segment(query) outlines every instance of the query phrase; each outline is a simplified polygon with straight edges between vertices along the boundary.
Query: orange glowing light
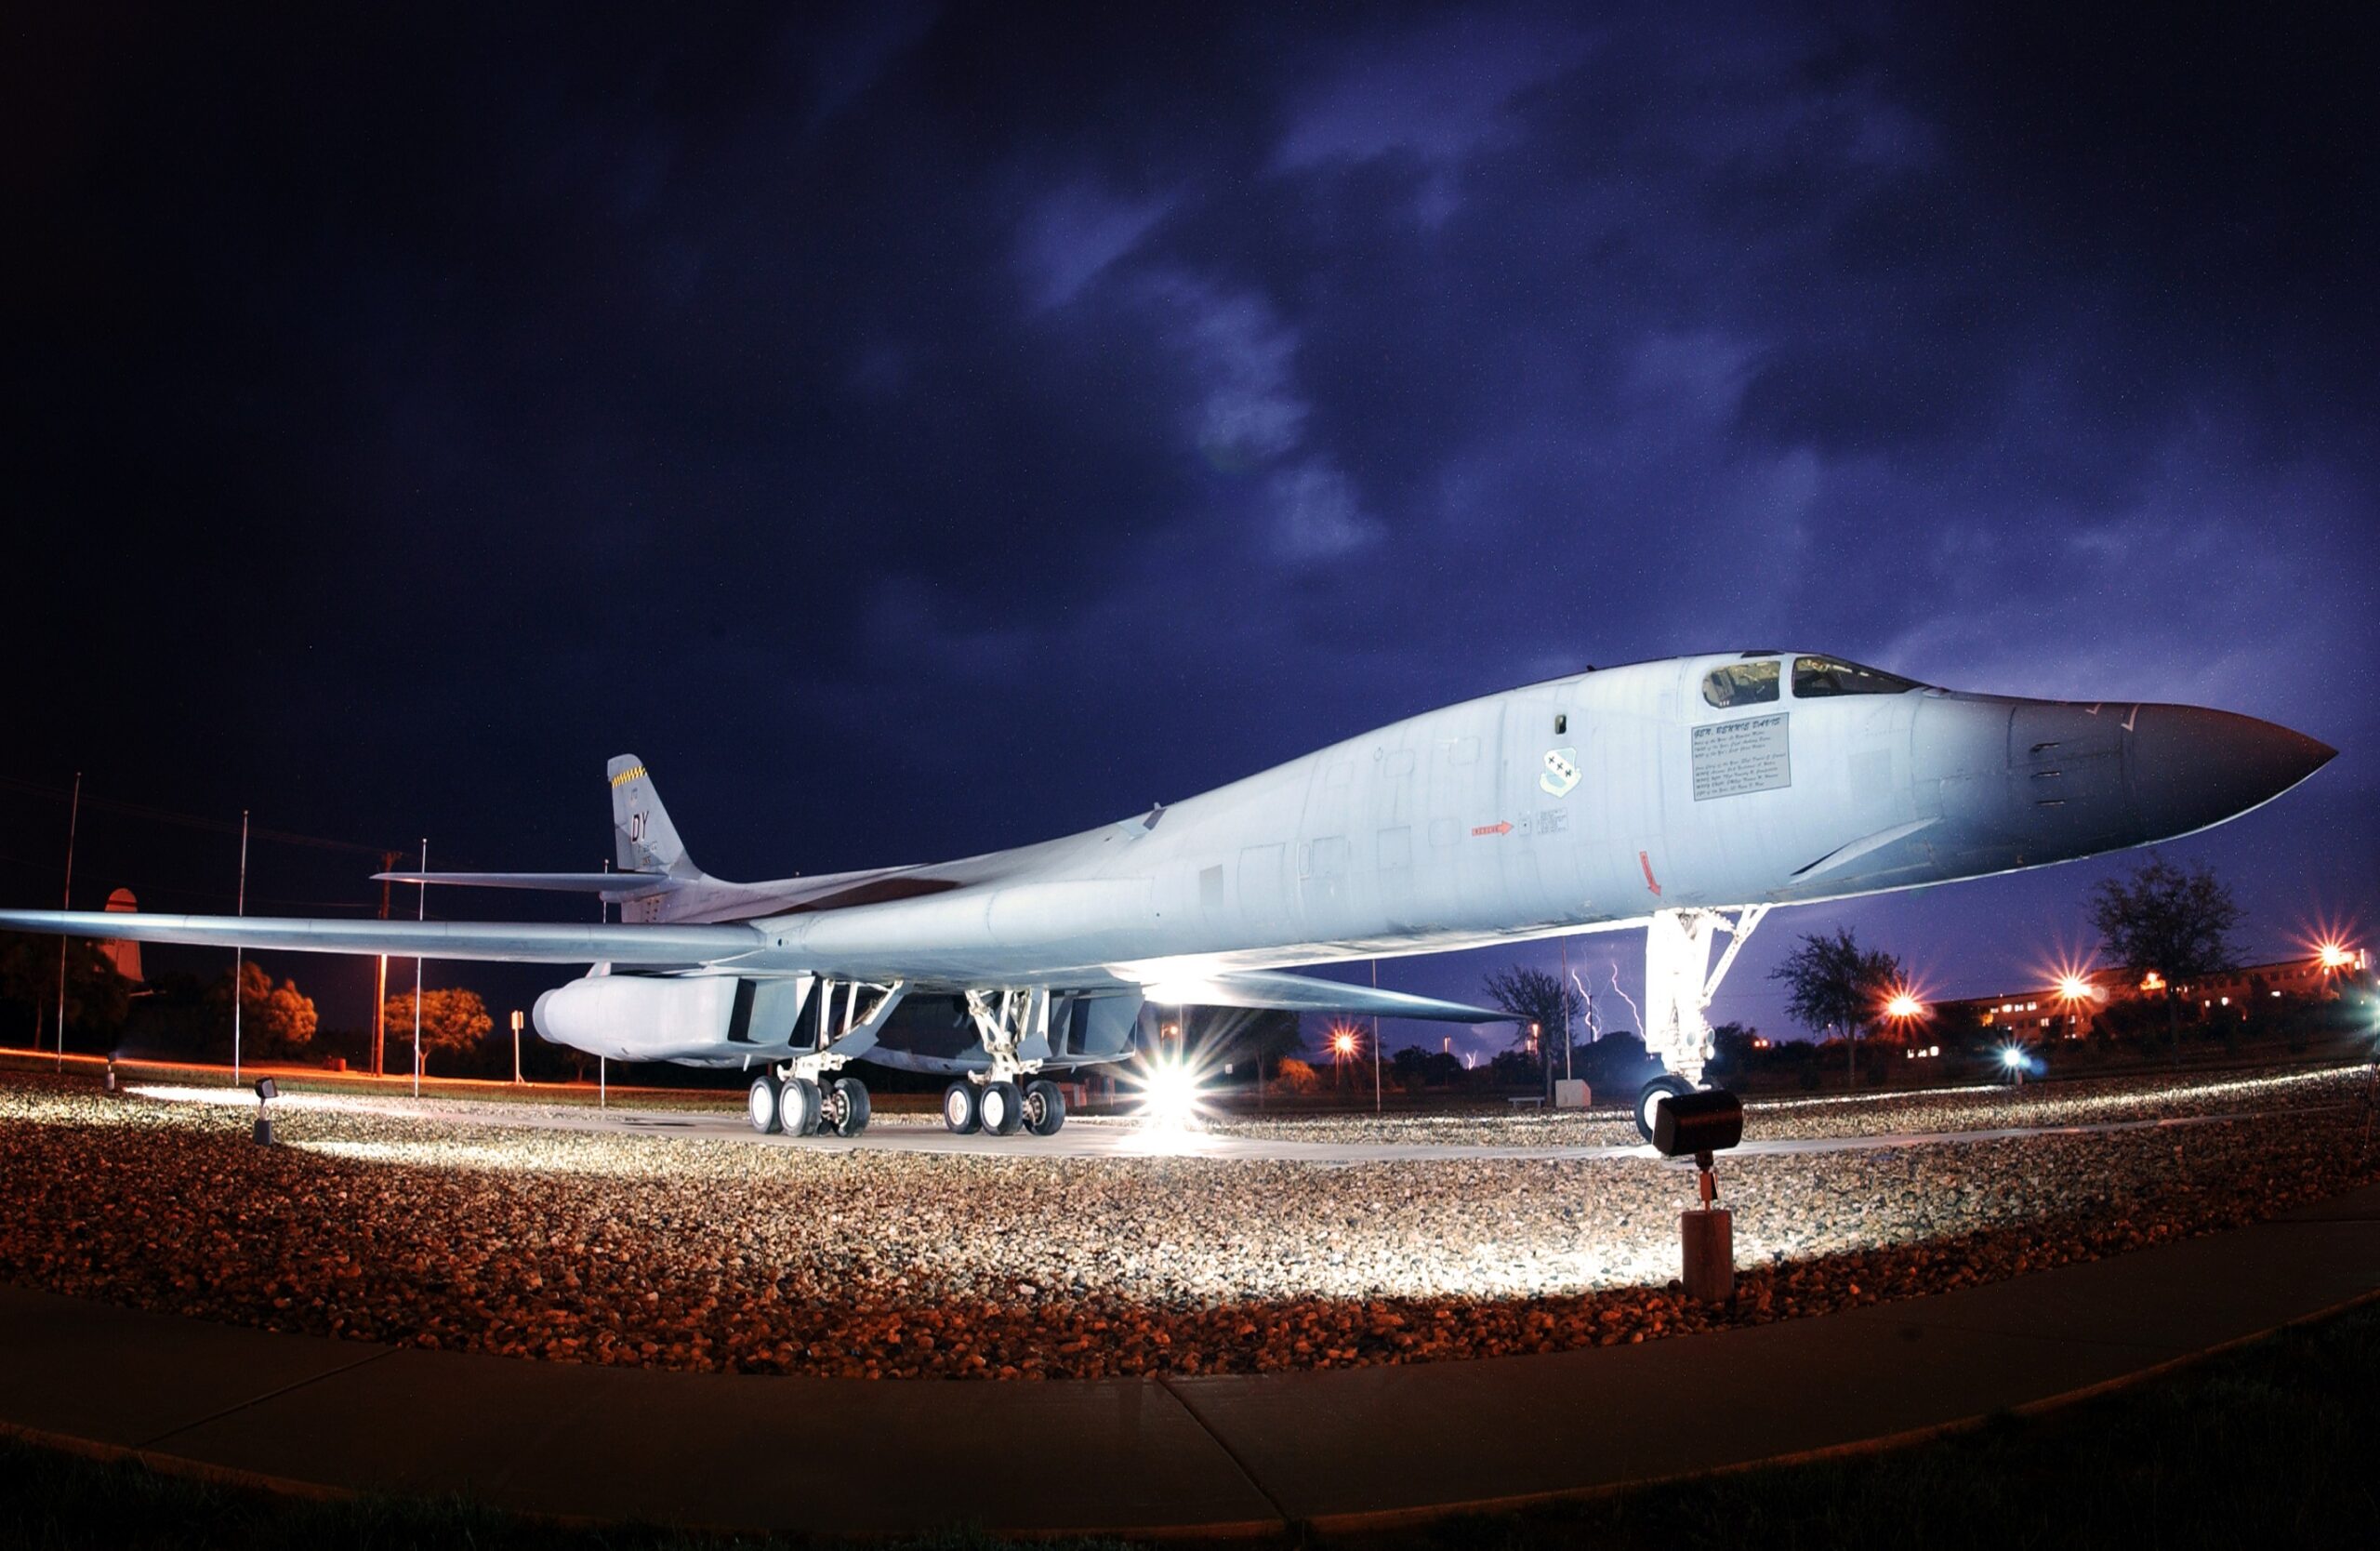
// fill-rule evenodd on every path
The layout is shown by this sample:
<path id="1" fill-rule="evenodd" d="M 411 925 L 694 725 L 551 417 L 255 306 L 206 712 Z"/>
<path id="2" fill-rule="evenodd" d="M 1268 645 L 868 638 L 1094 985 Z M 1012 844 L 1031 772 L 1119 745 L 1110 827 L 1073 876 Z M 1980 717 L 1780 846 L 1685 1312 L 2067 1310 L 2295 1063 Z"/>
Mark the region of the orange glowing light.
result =
<path id="1" fill-rule="evenodd" d="M 1338 1055 L 1344 1056 L 1353 1054 L 1356 1046 L 1356 1036 L 1350 1030 L 1341 1029 L 1332 1036 L 1332 1048 Z"/>
<path id="2" fill-rule="evenodd" d="M 2332 941 L 2324 941 L 2318 946 L 2318 954 L 2320 965 L 2325 970 L 2335 970 L 2347 967 L 2354 960 L 2354 954 L 2344 945 Z"/>
<path id="3" fill-rule="evenodd" d="M 1885 1015 L 1896 1020 L 1907 1020 L 1923 1016 L 1925 1011 L 1924 1004 L 1915 996 L 1905 989 L 1891 995 L 1884 1006 Z"/>
<path id="4" fill-rule="evenodd" d="M 2090 999 L 2094 993 L 2090 983 L 2080 974 L 2069 974 L 2061 976 L 2058 983 L 2058 995 L 2069 1002 Z"/>

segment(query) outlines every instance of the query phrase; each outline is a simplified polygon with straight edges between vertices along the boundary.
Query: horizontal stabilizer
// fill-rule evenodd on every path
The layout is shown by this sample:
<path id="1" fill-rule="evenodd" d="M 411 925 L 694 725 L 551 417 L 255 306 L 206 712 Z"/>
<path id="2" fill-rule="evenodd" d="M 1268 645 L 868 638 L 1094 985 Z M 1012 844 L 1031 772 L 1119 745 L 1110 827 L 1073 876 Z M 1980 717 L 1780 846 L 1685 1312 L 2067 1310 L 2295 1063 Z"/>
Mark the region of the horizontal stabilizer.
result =
<path id="1" fill-rule="evenodd" d="M 681 888 L 688 881 L 656 873 L 621 872 L 571 873 L 495 872 L 434 872 L 404 871 L 373 874 L 373 882 L 602 894 L 617 897 L 639 897 Z"/>
<path id="2" fill-rule="evenodd" d="M 1514 1014 L 1406 993 L 1326 980 L 1282 971 L 1237 971 L 1176 983 L 1156 983 L 1144 988 L 1148 1000 L 1164 1004 L 1224 1007 L 1342 1014 L 1473 1024 L 1515 1021 Z"/>
<path id="3" fill-rule="evenodd" d="M 690 924 L 413 921 L 367 919 L 294 919 L 40 910 L 0 910 L 0 929 L 96 938 L 271 949 L 563 964 L 607 962 L 625 967 L 671 967 L 718 962 L 765 949 L 770 940 L 748 925 Z"/>

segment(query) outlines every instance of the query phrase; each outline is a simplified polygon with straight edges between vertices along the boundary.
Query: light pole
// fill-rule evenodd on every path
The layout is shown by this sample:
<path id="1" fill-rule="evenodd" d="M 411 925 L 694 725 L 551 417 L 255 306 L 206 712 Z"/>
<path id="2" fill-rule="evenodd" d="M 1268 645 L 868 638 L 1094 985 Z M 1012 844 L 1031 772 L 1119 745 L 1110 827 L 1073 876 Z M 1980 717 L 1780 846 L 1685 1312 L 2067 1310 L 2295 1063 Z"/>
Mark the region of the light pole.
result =
<path id="1" fill-rule="evenodd" d="M 413 1096 L 418 1099 L 422 1071 L 420 1033 L 423 960 L 417 954 L 416 961 L 416 980 L 413 1001 Z M 419 887 L 419 901 L 417 907 L 417 921 L 426 921 L 427 864 L 427 842 L 425 837 L 421 842 L 421 869 L 426 878 Z"/>
<path id="2" fill-rule="evenodd" d="M 517 1085 L 523 1082 L 521 1061 L 521 1038 L 523 1023 L 523 1015 L 521 1010 L 515 1009 L 510 1014 L 510 1027 L 512 1035 L 514 1062 L 513 1082 Z"/>
<path id="3" fill-rule="evenodd" d="M 1894 1026 L 1896 1033 L 1904 1049 L 1908 1048 L 1910 1028 L 1912 1023 L 1924 1018 L 1927 1013 L 1924 1004 L 1911 991 L 1904 987 L 1893 989 L 1883 1008 L 1884 1016 Z"/>
<path id="4" fill-rule="evenodd" d="M 377 957 L 372 1048 L 369 1066 L 371 1075 L 377 1078 L 384 1075 L 385 1012 L 388 962 L 388 953 L 382 952 Z M 385 921 L 390 918 L 390 883 L 384 876 L 378 919 Z M 402 855 L 395 851 L 383 851 L 381 871 L 385 874 L 394 871 Z"/>
<path id="5" fill-rule="evenodd" d="M 243 1014 L 242 997 L 244 967 L 244 947 L 235 944 L 235 961 L 232 1000 L 234 1044 L 233 1082 L 235 1087 L 241 1084 Z M 234 913 L 245 917 L 245 882 L 248 843 L 249 812 L 243 810 L 238 882 Z"/>
<path id="6" fill-rule="evenodd" d="M 1382 1109 L 1382 1058 L 1378 1014 L 1374 1014 L 1371 1022 L 1371 1038 L 1375 1081 L 1375 1111 L 1377 1116 Z M 1371 961 L 1371 976 L 1373 990 L 1378 989 L 1377 959 Z"/>
<path id="7" fill-rule="evenodd" d="M 81 774 L 78 770 L 75 776 L 70 808 L 70 828 L 66 852 L 65 877 L 61 908 L 71 911 L 71 884 L 75 834 L 79 817 L 79 791 Z M 69 939 L 61 935 L 60 955 L 56 1030 L 57 1043 L 57 1070 L 63 1072 L 63 1021 Z M 37 1050 L 37 996 L 34 1042 Z"/>

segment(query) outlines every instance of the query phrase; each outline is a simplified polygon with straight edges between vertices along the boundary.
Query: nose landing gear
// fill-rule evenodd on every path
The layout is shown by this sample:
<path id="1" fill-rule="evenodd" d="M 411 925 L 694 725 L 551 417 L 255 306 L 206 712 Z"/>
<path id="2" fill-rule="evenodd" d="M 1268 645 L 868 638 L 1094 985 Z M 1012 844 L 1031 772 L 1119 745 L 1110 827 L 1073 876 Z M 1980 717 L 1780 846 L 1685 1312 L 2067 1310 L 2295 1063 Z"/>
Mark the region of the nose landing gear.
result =
<path id="1" fill-rule="evenodd" d="M 1643 1139 L 1652 1141 L 1656 1107 L 1664 1098 L 1691 1093 L 1700 1086 L 1703 1071 L 1715 1048 L 1706 1012 L 1740 948 L 1770 908 L 1753 904 L 1728 910 L 1703 908 L 1665 908 L 1653 913 L 1646 931 L 1645 1034 L 1647 1052 L 1669 1069 L 1645 1085 L 1637 1096 L 1634 1118 Z M 1730 938 L 1715 965 L 1709 965 L 1712 937 L 1722 932 Z"/>
<path id="2" fill-rule="evenodd" d="M 1635 1121 L 1643 1139 L 1649 1144 L 1654 1139 L 1657 1107 L 1665 1099 L 1696 1092 L 1694 1084 L 1674 1074 L 1664 1074 L 1646 1083 L 1640 1091 L 1635 1102 Z"/>

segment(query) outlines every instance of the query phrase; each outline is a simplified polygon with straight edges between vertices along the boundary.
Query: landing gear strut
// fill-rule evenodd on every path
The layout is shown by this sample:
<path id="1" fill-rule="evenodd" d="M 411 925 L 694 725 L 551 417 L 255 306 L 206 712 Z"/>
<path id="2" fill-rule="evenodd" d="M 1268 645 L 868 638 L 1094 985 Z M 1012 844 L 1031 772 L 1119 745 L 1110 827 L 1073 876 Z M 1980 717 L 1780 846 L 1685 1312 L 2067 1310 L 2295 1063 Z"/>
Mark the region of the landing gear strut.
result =
<path id="1" fill-rule="evenodd" d="M 946 1128 L 957 1133 L 985 1133 L 1004 1136 L 1025 1130 L 1041 1137 L 1053 1134 L 1064 1124 L 1065 1106 L 1058 1085 L 1036 1075 L 1051 1056 L 1051 994 L 1046 987 L 996 991 L 969 991 L 964 999 L 988 1064 L 985 1072 L 950 1084 L 945 1094 L 943 1109 Z"/>
<path id="2" fill-rule="evenodd" d="M 1729 910 L 1700 908 L 1662 909 L 1653 913 L 1646 933 L 1645 1036 L 1647 1052 L 1669 1070 L 1645 1086 L 1636 1101 L 1635 1120 L 1645 1140 L 1651 1141 L 1654 1107 L 1665 1096 L 1690 1092 L 1701 1085 L 1703 1071 L 1715 1048 L 1706 1012 L 1739 949 L 1771 907 L 1756 904 Z M 1709 964 L 1712 935 L 1724 932 L 1730 937 L 1715 966 Z"/>
<path id="3" fill-rule="evenodd" d="M 821 976 L 806 993 L 815 1010 L 815 1031 L 813 1045 L 754 1079 L 748 1091 L 747 1115 L 754 1129 L 765 1134 L 786 1133 L 803 1136 L 824 1132 L 841 1137 L 856 1136 L 866 1130 L 872 1113 L 868 1091 L 858 1080 L 833 1075 L 876 1045 L 878 1034 L 906 994 L 906 982 L 895 981 L 878 987 L 876 1000 L 863 1015 L 860 1006 L 861 983 L 837 981 Z"/>

